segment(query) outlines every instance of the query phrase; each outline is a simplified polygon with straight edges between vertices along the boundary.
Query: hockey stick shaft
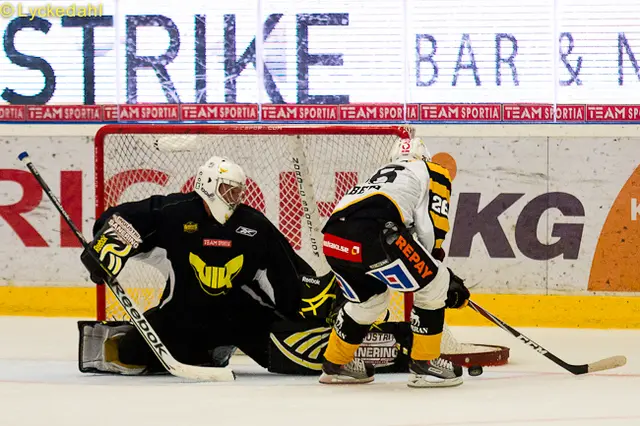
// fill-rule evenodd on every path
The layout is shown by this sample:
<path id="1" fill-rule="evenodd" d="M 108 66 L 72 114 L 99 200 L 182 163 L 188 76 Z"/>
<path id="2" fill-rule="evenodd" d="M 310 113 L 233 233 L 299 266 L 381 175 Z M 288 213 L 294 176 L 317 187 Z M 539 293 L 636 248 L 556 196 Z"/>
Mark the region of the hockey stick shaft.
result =
<path id="1" fill-rule="evenodd" d="M 512 335 L 519 340 L 556 364 L 575 375 L 577 375 L 610 369 L 622 366 L 626 364 L 626 357 L 622 356 L 614 356 L 589 364 L 577 365 L 569 364 L 558 357 L 539 344 L 507 324 L 471 300 L 469 300 L 469 307 L 470 307 L 484 317 Z"/>
<path id="2" fill-rule="evenodd" d="M 324 255 L 322 247 L 323 237 L 321 230 L 321 223 L 312 178 L 300 136 L 288 136 L 289 140 L 289 145 L 292 153 L 291 160 L 302 204 L 303 216 L 303 226 L 305 226 L 310 239 L 310 248 L 314 257 L 318 259 L 315 266 L 317 275 L 322 276 L 332 271 Z"/>
<path id="3" fill-rule="evenodd" d="M 113 276 L 106 283 L 124 310 L 129 315 L 134 326 L 140 333 L 158 359 L 170 373 L 178 377 L 199 380 L 228 381 L 235 379 L 234 374 L 229 368 L 204 367 L 192 366 L 180 363 L 174 358 L 162 342 L 158 335 L 146 319 L 137 305 L 126 293 Z M 88 243 L 80 231 L 71 219 L 38 171 L 30 159 L 28 153 L 24 152 L 18 156 L 32 174 L 85 249 L 93 255 Z M 100 262 L 96 255 L 96 261 Z"/>

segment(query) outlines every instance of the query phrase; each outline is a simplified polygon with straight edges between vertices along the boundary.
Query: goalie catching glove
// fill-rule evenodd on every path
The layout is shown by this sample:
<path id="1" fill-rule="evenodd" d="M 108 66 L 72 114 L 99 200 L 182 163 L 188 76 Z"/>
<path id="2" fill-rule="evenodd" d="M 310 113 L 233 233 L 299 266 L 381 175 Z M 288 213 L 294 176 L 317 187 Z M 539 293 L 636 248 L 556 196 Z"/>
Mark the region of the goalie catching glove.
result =
<path id="1" fill-rule="evenodd" d="M 101 284 L 110 279 L 114 278 L 120 273 L 128 258 L 132 255 L 142 242 L 140 235 L 131 224 L 115 213 L 98 232 L 93 240 L 89 245 L 81 254 L 81 260 L 85 267 L 89 271 L 91 281 L 97 284 Z"/>
<path id="2" fill-rule="evenodd" d="M 309 319 L 314 318 L 322 320 L 327 319 L 332 313 L 336 298 L 337 286 L 334 272 L 329 273 L 319 277 L 311 275 L 302 275 L 301 280 L 302 284 L 301 299 L 301 307 L 299 314 L 304 318 Z"/>

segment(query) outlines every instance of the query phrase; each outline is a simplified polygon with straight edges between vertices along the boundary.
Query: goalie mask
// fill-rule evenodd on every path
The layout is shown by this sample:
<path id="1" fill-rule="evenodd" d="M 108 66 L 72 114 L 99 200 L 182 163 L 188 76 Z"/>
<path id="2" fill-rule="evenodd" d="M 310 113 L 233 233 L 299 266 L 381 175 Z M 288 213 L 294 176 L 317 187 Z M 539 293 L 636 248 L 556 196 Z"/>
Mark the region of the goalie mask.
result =
<path id="1" fill-rule="evenodd" d="M 211 158 L 199 169 L 194 187 L 194 189 L 203 199 L 209 208 L 212 215 L 219 223 L 224 224 L 231 216 L 239 204 L 243 202 L 246 188 L 246 175 L 242 168 L 228 159 L 223 157 L 215 156 Z"/>
<path id="2" fill-rule="evenodd" d="M 431 155 L 423 141 L 419 138 L 414 138 L 412 139 L 402 139 L 395 144 L 391 150 L 390 155 L 390 161 L 393 162 L 400 160 L 415 159 L 426 161 L 431 161 Z"/>

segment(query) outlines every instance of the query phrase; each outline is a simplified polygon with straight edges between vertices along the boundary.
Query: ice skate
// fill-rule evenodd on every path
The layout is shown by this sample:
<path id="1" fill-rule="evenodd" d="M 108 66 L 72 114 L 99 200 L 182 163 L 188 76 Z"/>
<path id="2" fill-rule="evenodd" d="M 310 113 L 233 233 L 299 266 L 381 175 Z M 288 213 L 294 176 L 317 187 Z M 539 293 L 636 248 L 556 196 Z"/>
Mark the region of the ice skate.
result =
<path id="1" fill-rule="evenodd" d="M 454 364 L 450 361 L 441 358 L 437 358 L 429 361 L 411 360 L 409 366 L 409 373 L 408 386 L 417 388 L 428 387 L 448 387 L 457 386 L 463 383 L 462 372 L 462 367 Z"/>
<path id="2" fill-rule="evenodd" d="M 343 365 L 335 364 L 325 360 L 322 367 L 323 372 L 319 380 L 320 383 L 327 384 L 355 384 L 368 383 L 374 381 L 374 367 L 359 359 L 355 359 L 347 364 Z"/>

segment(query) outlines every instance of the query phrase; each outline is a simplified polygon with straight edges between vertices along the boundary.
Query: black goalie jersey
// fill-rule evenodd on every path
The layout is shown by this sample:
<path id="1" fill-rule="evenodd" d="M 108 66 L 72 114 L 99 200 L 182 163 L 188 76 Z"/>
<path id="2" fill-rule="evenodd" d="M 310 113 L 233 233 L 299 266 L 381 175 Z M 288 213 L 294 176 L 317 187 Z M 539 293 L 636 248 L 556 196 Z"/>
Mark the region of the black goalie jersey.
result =
<path id="1" fill-rule="evenodd" d="M 313 270 L 295 252 L 286 239 L 262 213 L 246 205 L 240 205 L 225 225 L 221 225 L 208 215 L 201 197 L 195 192 L 152 197 L 138 202 L 126 203 L 111 208 L 104 212 L 94 226 L 94 233 L 98 231 L 112 214 L 117 213 L 130 223 L 139 232 L 143 241 L 132 258 L 153 265 L 164 273 L 167 281 L 159 307 L 170 305 L 184 312 L 208 312 L 232 309 L 236 298 L 246 300 L 247 294 L 262 304 L 272 307 L 285 317 L 295 318 L 300 307 L 301 288 L 299 274 L 314 274 Z"/>

